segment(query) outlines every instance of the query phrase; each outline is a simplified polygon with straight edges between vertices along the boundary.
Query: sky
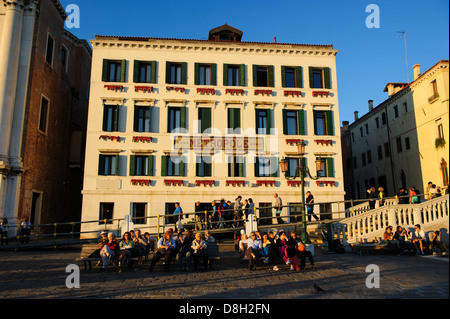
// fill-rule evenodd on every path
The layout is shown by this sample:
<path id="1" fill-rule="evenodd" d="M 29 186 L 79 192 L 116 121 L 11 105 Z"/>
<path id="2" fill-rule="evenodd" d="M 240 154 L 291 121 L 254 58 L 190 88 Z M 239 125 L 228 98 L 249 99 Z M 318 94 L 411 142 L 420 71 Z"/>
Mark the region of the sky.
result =
<path id="1" fill-rule="evenodd" d="M 413 80 L 413 65 L 420 64 L 422 73 L 442 59 L 449 60 L 449 0 L 420 1 L 416 0 L 367 0 L 325 0 L 321 1 L 287 0 L 268 1 L 264 0 L 230 0 L 226 1 L 202 0 L 148 0 L 134 1 L 112 0 L 59 0 L 65 9 L 69 4 L 76 4 L 79 8 L 80 27 L 67 29 L 81 39 L 92 40 L 96 35 L 159 37 L 195 39 L 207 39 L 209 30 L 226 23 L 245 32 L 241 41 L 273 42 L 275 36 L 278 43 L 321 44 L 325 45 L 332 44 L 339 52 L 336 57 L 337 69 L 340 122 L 345 121 L 354 122 L 354 111 L 359 111 L 360 117 L 368 112 L 368 100 L 374 100 L 374 106 L 379 105 L 389 97 L 383 90 L 388 82 L 405 82 Z M 380 20 L 374 19 L 377 12 L 367 7 L 373 4 L 377 6 Z M 366 20 L 375 24 L 376 28 L 367 28 Z M 404 37 L 400 31 L 406 35 L 406 50 Z"/>

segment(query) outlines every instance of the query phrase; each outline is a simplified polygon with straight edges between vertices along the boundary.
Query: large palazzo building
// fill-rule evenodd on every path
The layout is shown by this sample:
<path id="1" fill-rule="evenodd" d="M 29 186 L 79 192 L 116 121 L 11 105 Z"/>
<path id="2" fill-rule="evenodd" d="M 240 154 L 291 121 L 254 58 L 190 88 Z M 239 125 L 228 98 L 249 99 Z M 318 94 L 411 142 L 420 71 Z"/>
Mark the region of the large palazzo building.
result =
<path id="1" fill-rule="evenodd" d="M 315 161 L 319 159 L 325 164 L 319 180 L 306 179 L 305 188 L 313 193 L 317 204 L 316 213 L 323 212 L 322 219 L 334 217 L 344 207 L 337 207 L 344 197 L 343 176 L 341 156 L 336 58 L 337 51 L 330 45 L 314 45 L 279 43 L 243 42 L 241 30 L 225 25 L 210 31 L 208 40 L 106 36 L 97 36 L 91 42 L 93 49 L 93 59 L 83 195 L 82 222 L 124 218 L 129 214 L 142 229 L 157 223 L 155 216 L 173 214 L 175 202 L 179 202 L 185 214 L 195 211 L 195 201 L 200 201 L 202 209 L 211 209 L 211 202 L 222 199 L 234 201 L 237 196 L 253 199 L 260 217 L 271 217 L 274 211 L 263 208 L 272 206 L 275 192 L 281 197 L 284 205 L 301 203 L 300 179 L 288 181 L 279 168 L 279 161 L 284 158 L 289 162 L 289 174 L 293 175 L 301 160 L 296 144 L 304 142 L 306 149 L 303 161 L 309 168 L 313 176 L 317 174 Z M 99 222 L 84 224 L 84 231 L 93 231 L 106 227 Z M 288 221 L 290 214 L 298 214 L 299 208 L 283 210 L 284 221 Z M 171 226 L 172 218 L 164 218 L 158 221 Z"/>
<path id="2" fill-rule="evenodd" d="M 0 217 L 8 218 L 10 235 L 14 235 L 15 227 L 24 217 L 28 217 L 32 224 L 38 224 L 80 220 L 81 212 L 81 194 L 83 174 L 84 150 L 87 120 L 91 59 L 92 50 L 87 41 L 78 39 L 64 28 L 67 15 L 59 0 L 3 0 L 0 9 L 0 208 Z"/>

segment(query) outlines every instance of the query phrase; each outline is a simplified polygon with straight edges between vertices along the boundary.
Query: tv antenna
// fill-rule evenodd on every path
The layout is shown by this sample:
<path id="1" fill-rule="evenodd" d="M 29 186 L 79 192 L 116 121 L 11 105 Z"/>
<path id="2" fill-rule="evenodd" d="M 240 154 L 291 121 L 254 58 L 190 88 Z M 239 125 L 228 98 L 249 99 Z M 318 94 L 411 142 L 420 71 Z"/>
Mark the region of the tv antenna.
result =
<path id="1" fill-rule="evenodd" d="M 402 35 L 397 37 L 399 38 L 403 38 L 404 39 L 405 47 L 405 55 L 406 65 L 407 79 L 408 83 L 410 83 L 409 76 L 408 57 L 407 59 L 407 40 L 406 31 L 396 31 Z"/>

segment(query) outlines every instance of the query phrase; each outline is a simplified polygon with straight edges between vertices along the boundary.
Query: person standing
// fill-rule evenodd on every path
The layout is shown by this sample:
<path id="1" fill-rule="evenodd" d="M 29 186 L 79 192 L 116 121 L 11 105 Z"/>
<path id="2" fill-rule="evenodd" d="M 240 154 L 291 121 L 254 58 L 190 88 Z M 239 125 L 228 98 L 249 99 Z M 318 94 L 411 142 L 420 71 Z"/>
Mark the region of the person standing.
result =
<path id="1" fill-rule="evenodd" d="M 377 197 L 374 186 L 373 188 L 372 186 L 368 191 L 369 203 L 369 209 L 375 209 L 376 199 Z"/>
<path id="2" fill-rule="evenodd" d="M 284 224 L 284 222 L 282 218 L 279 216 L 281 216 L 282 208 L 282 200 L 278 195 L 276 192 L 274 195 L 275 201 L 273 206 L 276 212 L 277 222 L 279 224 Z"/>
<path id="3" fill-rule="evenodd" d="M 385 195 L 384 193 L 384 189 L 383 187 L 379 187 L 378 189 L 378 193 L 379 205 L 380 207 L 384 205 L 385 199 L 384 200 Z"/>
<path id="4" fill-rule="evenodd" d="M 202 228 L 202 224 L 201 219 L 202 221 L 202 215 L 204 215 L 204 212 L 203 214 L 202 209 L 199 201 L 197 201 L 195 205 L 195 221 L 196 219 L 195 228 L 197 230 L 201 230 Z"/>
<path id="5" fill-rule="evenodd" d="M 0 227 L 0 241 L 2 246 L 4 242 L 8 245 L 8 228 L 9 228 L 7 219 L 4 217 L 1 218 Z"/>
<path id="6" fill-rule="evenodd" d="M 238 196 L 235 201 L 234 208 L 234 219 L 235 221 L 234 226 L 238 228 L 241 227 L 242 227 L 242 221 L 239 221 L 242 219 L 243 215 L 242 208 L 242 204 L 241 199 L 242 201 L 242 196 Z"/>
<path id="7" fill-rule="evenodd" d="M 307 212 L 308 215 L 312 215 L 315 219 L 317 222 L 319 219 L 319 217 L 315 214 L 314 213 L 314 197 L 310 191 L 307 191 L 306 194 L 307 196 L 305 200 Z"/>
<path id="8" fill-rule="evenodd" d="M 21 222 L 20 231 L 20 238 L 22 245 L 24 242 L 29 243 L 31 231 L 31 224 L 28 217 L 24 217 L 22 224 Z"/>

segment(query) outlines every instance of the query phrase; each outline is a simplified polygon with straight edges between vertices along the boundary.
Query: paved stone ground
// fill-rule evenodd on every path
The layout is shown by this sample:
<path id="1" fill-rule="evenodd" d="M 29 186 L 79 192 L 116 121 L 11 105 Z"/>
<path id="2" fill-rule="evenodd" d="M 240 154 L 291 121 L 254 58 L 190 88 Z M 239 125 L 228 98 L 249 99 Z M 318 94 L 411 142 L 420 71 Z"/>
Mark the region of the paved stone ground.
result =
<path id="1" fill-rule="evenodd" d="M 316 251 L 316 271 L 311 270 L 307 261 L 307 270 L 298 273 L 288 270 L 285 265 L 280 265 L 280 271 L 274 271 L 266 265 L 259 265 L 255 271 L 251 271 L 239 263 L 239 255 L 234 252 L 221 252 L 222 259 L 212 270 L 186 273 L 179 271 L 177 266 L 173 266 L 170 272 L 164 273 L 161 266 L 156 266 L 154 272 L 148 272 L 148 264 L 137 266 L 135 270 L 118 273 L 116 268 L 109 268 L 106 273 L 101 274 L 98 267 L 84 273 L 84 265 L 80 262 L 80 289 L 70 289 L 66 288 L 66 267 L 79 257 L 80 251 L 75 249 L 60 250 L 6 251 L 0 252 L 0 299 L 31 299 L 39 298 L 78 299 L 91 298 L 111 299 L 147 298 L 154 299 L 257 299 L 384 299 L 449 299 L 449 267 L 448 258 L 442 257 L 398 256 L 393 255 L 365 256 L 350 253 L 342 254 L 322 254 Z M 366 288 L 366 278 L 372 273 L 366 273 L 366 267 L 371 264 L 378 265 L 380 272 L 380 288 Z M 318 293 L 313 289 L 314 283 L 326 291 Z"/>

